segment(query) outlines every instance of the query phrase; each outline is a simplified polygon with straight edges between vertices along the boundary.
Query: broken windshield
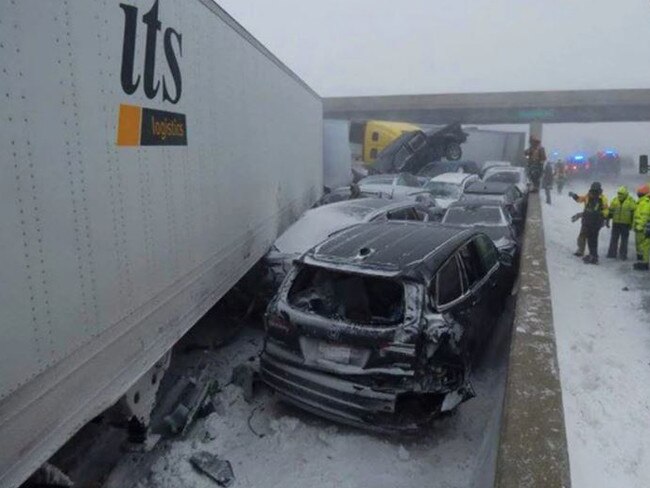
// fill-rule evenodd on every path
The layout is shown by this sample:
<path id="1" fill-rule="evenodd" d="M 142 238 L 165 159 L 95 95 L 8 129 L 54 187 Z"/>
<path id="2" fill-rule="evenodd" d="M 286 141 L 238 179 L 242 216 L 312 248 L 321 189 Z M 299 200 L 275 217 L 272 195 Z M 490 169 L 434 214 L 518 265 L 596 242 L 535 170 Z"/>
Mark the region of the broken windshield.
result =
<path id="1" fill-rule="evenodd" d="M 303 266 L 297 275 L 288 295 L 290 305 L 300 310 L 313 313 L 326 318 L 360 324 L 373 325 L 394 325 L 402 322 L 404 315 L 404 292 L 402 284 L 394 280 L 378 277 L 354 274 L 324 269 L 311 266 Z"/>

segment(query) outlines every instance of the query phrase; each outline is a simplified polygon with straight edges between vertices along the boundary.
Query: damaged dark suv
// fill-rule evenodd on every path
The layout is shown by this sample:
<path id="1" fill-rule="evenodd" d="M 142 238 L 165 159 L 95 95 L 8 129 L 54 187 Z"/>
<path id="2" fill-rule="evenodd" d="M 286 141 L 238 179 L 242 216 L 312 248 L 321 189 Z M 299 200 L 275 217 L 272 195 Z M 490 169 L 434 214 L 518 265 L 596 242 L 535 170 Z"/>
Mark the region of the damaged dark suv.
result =
<path id="1" fill-rule="evenodd" d="M 414 431 L 441 412 L 449 411 L 474 395 L 469 377 L 473 356 L 491 333 L 501 309 L 506 292 L 498 251 L 488 236 L 476 231 L 415 222 L 365 223 L 340 232 L 313 249 L 296 261 L 267 310 L 265 344 L 261 359 L 262 379 L 284 399 L 313 413 L 346 423 L 381 431 Z"/>

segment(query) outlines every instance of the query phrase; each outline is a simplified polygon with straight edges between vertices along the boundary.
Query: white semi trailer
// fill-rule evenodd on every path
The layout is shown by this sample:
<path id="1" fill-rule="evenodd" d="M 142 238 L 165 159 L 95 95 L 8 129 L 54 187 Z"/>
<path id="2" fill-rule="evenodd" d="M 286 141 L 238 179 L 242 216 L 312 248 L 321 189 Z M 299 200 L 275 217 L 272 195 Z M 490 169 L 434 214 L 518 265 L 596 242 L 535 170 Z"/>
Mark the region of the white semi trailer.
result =
<path id="1" fill-rule="evenodd" d="M 266 251 L 278 234 L 317 199 L 322 187 L 322 107 L 320 98 L 304 83 L 211 0 L 51 0 L 0 0 L 0 487 L 16 487 L 89 420 L 120 400 L 135 409 L 148 400 L 133 392 L 138 383 L 160 381 L 153 370 L 171 347 Z"/>

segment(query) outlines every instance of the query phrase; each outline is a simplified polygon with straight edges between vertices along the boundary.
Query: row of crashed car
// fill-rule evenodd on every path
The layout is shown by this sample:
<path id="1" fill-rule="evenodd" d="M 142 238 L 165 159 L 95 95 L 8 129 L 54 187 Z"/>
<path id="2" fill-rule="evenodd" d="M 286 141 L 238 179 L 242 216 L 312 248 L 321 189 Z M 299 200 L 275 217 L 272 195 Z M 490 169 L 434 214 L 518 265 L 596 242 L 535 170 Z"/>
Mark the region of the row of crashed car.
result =
<path id="1" fill-rule="evenodd" d="M 265 339 L 260 361 L 260 377 L 285 400 L 313 413 L 344 423 L 379 431 L 415 431 L 441 413 L 451 411 L 474 394 L 469 376 L 475 361 L 494 329 L 515 276 L 520 234 L 526 210 L 526 194 L 511 183 L 490 180 L 490 171 L 483 180 L 462 173 L 444 174 L 427 182 L 424 187 L 442 181 L 459 186 L 459 192 L 450 192 L 444 209 L 434 197 L 423 198 L 421 193 L 379 198 L 370 195 L 323 205 L 308 211 L 278 239 L 264 261 L 275 292 L 265 313 Z M 407 180 L 410 175 L 392 175 Z"/>
<path id="2" fill-rule="evenodd" d="M 473 161 L 441 161 L 427 164 L 416 176 L 408 173 L 370 175 L 362 178 L 356 183 L 348 187 L 341 187 L 333 190 L 327 189 L 324 194 L 314 207 L 349 199 L 353 197 L 378 197 L 401 198 L 407 196 L 421 196 L 428 193 L 435 198 L 437 204 L 445 208 L 449 203 L 458 199 L 465 186 L 479 180 L 492 183 L 496 182 L 513 184 L 523 195 L 529 191 L 530 183 L 525 169 L 503 161 L 486 161 L 482 167 Z"/>

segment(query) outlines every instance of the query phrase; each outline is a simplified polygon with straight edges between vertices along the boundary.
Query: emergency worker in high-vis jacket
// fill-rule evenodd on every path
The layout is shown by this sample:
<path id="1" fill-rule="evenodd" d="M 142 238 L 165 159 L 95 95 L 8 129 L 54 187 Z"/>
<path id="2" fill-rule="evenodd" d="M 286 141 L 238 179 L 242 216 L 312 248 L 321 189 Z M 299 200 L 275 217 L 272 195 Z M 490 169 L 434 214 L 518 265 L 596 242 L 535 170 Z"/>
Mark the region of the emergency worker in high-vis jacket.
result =
<path id="1" fill-rule="evenodd" d="M 627 260 L 628 248 L 628 242 L 630 230 L 633 224 L 636 202 L 634 198 L 630 195 L 628 190 L 625 186 L 621 186 L 618 190 L 616 196 L 612 198 L 609 207 L 608 217 L 612 221 L 610 242 L 607 257 L 614 259 L 618 257 L 623 260 Z"/>
<path id="2" fill-rule="evenodd" d="M 650 219 L 650 187 L 646 184 L 637 189 L 638 200 L 636 206 L 634 217 L 634 222 L 635 238 L 637 257 L 637 263 L 634 264 L 634 268 L 638 270 L 649 270 L 650 246 L 650 238 L 646 236 L 646 227 Z"/>
<path id="3" fill-rule="evenodd" d="M 607 199 L 602 193 L 602 185 L 598 182 L 593 182 L 587 194 L 580 196 L 573 192 L 569 192 L 569 196 L 579 203 L 584 203 L 584 207 L 583 212 L 579 215 L 581 219 L 581 230 L 578 239 L 578 249 L 574 255 L 583 256 L 586 242 L 590 253 L 582 259 L 585 264 L 598 264 L 599 259 L 598 254 L 598 239 L 600 230 L 605 223 L 608 215 L 608 204 Z"/>

